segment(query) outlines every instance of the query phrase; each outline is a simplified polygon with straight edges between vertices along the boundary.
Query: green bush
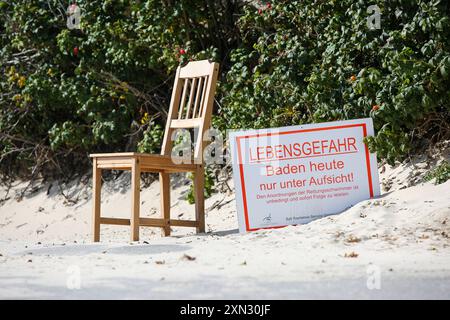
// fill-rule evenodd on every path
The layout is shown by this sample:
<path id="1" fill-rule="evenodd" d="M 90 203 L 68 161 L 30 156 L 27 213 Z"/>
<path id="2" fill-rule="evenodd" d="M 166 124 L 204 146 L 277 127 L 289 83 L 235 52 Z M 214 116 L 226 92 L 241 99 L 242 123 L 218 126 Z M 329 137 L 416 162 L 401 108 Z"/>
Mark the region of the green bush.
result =
<path id="1" fill-rule="evenodd" d="M 158 152 L 168 107 L 175 68 L 191 59 L 209 58 L 221 62 L 221 77 L 216 98 L 220 105 L 215 111 L 213 122 L 219 129 L 257 128 L 366 117 L 373 117 L 377 136 L 366 140 L 369 147 L 391 163 L 422 144 L 426 145 L 449 137 L 450 109 L 450 6 L 447 1 L 401 0 L 384 1 L 316 0 L 259 2 L 231 1 L 81 0 L 76 2 L 82 9 L 81 30 L 69 30 L 66 25 L 65 10 L 57 0 L 0 0 L 0 114 L 0 170 L 1 174 L 42 175 L 61 174 L 89 168 L 88 152 L 126 151 Z M 370 30 L 367 25 L 367 6 L 377 4 L 381 10 L 381 29 Z"/>
<path id="2" fill-rule="evenodd" d="M 206 168 L 205 171 L 204 192 L 204 194 L 205 198 L 209 198 L 215 190 L 214 187 L 214 179 L 212 173 L 210 169 Z M 191 184 L 188 192 L 186 196 L 186 200 L 191 204 L 195 204 L 194 185 L 194 176 L 193 174 L 189 174 L 188 176 L 192 183 Z"/>
<path id="3" fill-rule="evenodd" d="M 73 172 L 75 168 L 87 169 L 89 165 L 87 153 L 125 151 L 158 152 L 170 98 L 174 72 L 177 66 L 191 59 L 208 58 L 222 61 L 239 40 L 235 31 L 235 14 L 242 6 L 236 1 L 218 2 L 206 0 L 202 1 L 181 1 L 81 0 L 76 3 L 81 9 L 81 30 L 69 30 L 66 24 L 66 8 L 57 0 L 12 0 L 0 2 L 0 72 L 5 76 L 0 79 L 0 173 L 22 173 L 27 176 L 32 172 L 47 175 L 51 172 Z"/>
<path id="4" fill-rule="evenodd" d="M 145 131 L 142 140 L 138 144 L 137 148 L 138 152 L 145 153 L 156 153 L 160 146 L 161 141 L 164 134 L 162 127 L 158 124 L 151 123 Z"/>
<path id="5" fill-rule="evenodd" d="M 320 0 L 304 0 L 300 1 L 274 1 L 259 11 L 255 8 L 247 7 L 239 22 L 243 45 L 231 54 L 232 67 L 223 86 L 227 94 L 222 98 L 222 121 L 216 122 L 223 128 L 258 128 L 367 117 L 373 118 L 377 135 L 368 141 L 370 148 L 377 151 L 379 157 L 387 159 L 391 163 L 403 156 L 423 138 L 441 138 L 448 134 L 449 126 L 441 125 L 450 122 L 450 19 L 450 7 L 447 1 L 396 0 L 388 1 Z M 370 30 L 367 25 L 367 7 L 376 3 L 381 10 L 381 29 Z"/>
<path id="6" fill-rule="evenodd" d="M 429 171 L 424 177 L 424 181 L 430 181 L 434 179 L 435 179 L 435 185 L 440 184 L 445 182 L 450 179 L 450 164 L 448 161 L 444 161 L 432 170 Z"/>

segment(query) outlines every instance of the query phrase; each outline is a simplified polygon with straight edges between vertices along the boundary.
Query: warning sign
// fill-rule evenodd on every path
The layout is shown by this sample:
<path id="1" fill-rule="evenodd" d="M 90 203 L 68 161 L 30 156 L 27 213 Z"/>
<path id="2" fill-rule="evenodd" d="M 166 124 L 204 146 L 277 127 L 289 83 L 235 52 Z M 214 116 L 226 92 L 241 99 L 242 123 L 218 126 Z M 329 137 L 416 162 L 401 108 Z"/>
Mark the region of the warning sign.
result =
<path id="1" fill-rule="evenodd" d="M 374 134 L 372 119 L 363 119 L 257 130 L 232 132 L 229 137 L 233 161 L 233 174 L 236 192 L 236 199 L 240 231 L 252 231 L 262 228 L 271 228 L 306 223 L 318 218 L 338 213 L 361 201 L 380 194 L 376 159 L 376 154 L 370 153 L 363 141 L 364 137 Z"/>

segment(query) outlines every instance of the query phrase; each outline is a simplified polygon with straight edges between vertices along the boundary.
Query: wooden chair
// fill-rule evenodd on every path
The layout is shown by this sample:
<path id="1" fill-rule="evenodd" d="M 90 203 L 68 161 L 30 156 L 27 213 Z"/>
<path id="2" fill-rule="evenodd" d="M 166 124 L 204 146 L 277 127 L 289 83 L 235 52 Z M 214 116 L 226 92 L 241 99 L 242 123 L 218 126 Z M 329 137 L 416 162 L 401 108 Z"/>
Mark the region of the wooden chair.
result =
<path id="1" fill-rule="evenodd" d="M 177 68 L 174 84 L 162 147 L 161 154 L 146 154 L 130 152 L 118 153 L 90 154 L 93 161 L 93 242 L 100 241 L 100 224 L 125 225 L 131 225 L 131 241 L 139 241 L 139 227 L 142 226 L 162 228 L 164 236 L 170 236 L 170 226 L 179 227 L 195 227 L 198 233 L 205 232 L 204 193 L 204 177 L 203 154 L 204 147 L 203 138 L 205 132 L 210 126 L 212 110 L 218 72 L 219 64 L 205 60 L 190 62 L 185 66 Z M 102 170 L 130 170 L 132 194 L 131 205 L 131 219 L 101 217 L 101 178 Z M 196 220 L 175 220 L 170 218 L 170 183 L 169 174 L 177 172 L 194 172 L 194 187 Z M 141 172 L 158 172 L 160 181 L 161 207 L 162 218 L 140 218 L 140 176 Z M 197 128 L 192 163 L 175 164 L 171 159 L 172 149 L 172 136 L 175 129 L 192 129 Z"/>

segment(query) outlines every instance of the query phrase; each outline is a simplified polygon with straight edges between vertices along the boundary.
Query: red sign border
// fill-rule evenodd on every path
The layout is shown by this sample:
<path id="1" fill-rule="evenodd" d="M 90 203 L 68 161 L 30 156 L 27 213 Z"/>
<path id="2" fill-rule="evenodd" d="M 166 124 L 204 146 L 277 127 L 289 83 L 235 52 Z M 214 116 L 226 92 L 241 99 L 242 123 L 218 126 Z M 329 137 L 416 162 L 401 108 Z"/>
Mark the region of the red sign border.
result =
<path id="1" fill-rule="evenodd" d="M 259 228 L 250 228 L 249 221 L 246 194 L 243 165 L 240 139 L 256 138 L 266 136 L 283 135 L 288 134 L 319 131 L 350 128 L 357 127 L 362 127 L 363 133 L 363 137 L 367 137 L 367 127 L 366 123 L 361 123 L 359 124 L 354 124 L 335 126 L 324 127 L 307 129 L 303 129 L 270 133 L 257 134 L 240 136 L 236 137 L 237 148 L 239 161 L 239 169 L 241 184 L 241 188 L 243 200 L 243 204 L 246 228 L 247 231 L 255 231 L 261 229 L 268 229 L 281 228 L 286 226 L 282 226 Z M 370 153 L 367 145 L 365 145 L 366 163 L 368 179 L 369 190 L 370 198 L 374 197 L 372 177 L 371 172 Z"/>

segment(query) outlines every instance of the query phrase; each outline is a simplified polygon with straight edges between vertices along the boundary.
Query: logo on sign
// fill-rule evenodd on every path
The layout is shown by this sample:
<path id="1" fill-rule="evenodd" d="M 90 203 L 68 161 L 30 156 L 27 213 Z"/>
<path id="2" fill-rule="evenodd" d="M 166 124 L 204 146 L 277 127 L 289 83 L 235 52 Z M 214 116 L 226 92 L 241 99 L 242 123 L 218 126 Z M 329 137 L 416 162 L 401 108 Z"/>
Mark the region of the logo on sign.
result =
<path id="1" fill-rule="evenodd" d="M 263 218 L 263 223 L 268 224 L 270 224 L 272 220 L 271 213 L 268 214 L 268 215 Z"/>

